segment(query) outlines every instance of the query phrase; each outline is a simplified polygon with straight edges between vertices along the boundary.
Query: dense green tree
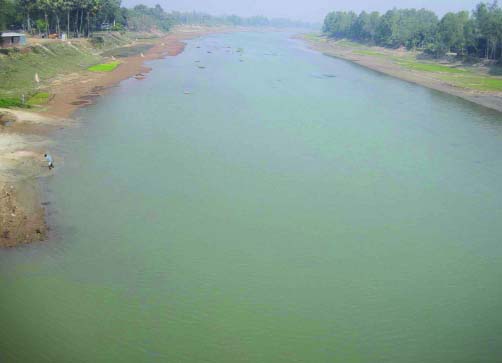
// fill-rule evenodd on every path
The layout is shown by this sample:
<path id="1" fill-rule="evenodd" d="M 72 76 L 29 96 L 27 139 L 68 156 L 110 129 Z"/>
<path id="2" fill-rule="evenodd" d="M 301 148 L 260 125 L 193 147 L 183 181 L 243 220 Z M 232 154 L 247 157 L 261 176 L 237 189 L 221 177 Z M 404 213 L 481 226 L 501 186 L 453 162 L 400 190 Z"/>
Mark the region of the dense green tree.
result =
<path id="1" fill-rule="evenodd" d="M 0 29 L 5 28 L 9 26 L 8 22 L 14 12 L 14 8 L 15 6 L 13 2 L 9 0 L 0 0 Z"/>
<path id="2" fill-rule="evenodd" d="M 378 12 L 367 13 L 362 11 L 355 21 L 351 33 L 354 38 L 367 42 L 370 42 L 374 40 L 379 22 L 380 20 L 380 16 Z"/>
<path id="3" fill-rule="evenodd" d="M 328 14 L 326 18 L 323 30 L 331 36 L 336 37 L 352 37 L 354 30 L 354 26 L 357 19 L 357 15 L 353 12 L 343 12 L 339 11 L 337 12 L 333 12 Z"/>
<path id="4" fill-rule="evenodd" d="M 457 13 L 447 13 L 441 20 L 438 27 L 438 32 L 437 39 L 440 46 L 444 51 L 454 51 L 463 54 L 466 47 L 466 33 L 465 28 L 469 22 L 469 13 L 465 11 Z"/>
<path id="5" fill-rule="evenodd" d="M 152 7 L 141 5 L 136 6 L 132 9 L 121 7 L 121 0 L 0 0 L 0 31 L 7 29 L 23 29 L 31 34 L 37 31 L 44 34 L 56 33 L 60 34 L 64 31 L 71 37 L 89 36 L 95 30 L 124 29 L 147 31 L 155 30 L 160 31 L 167 31 L 175 24 L 227 25 L 246 26 L 304 27 L 310 25 L 299 21 L 291 21 L 287 19 L 271 19 L 261 16 L 245 18 L 234 15 L 228 16 L 213 16 L 208 14 L 196 12 L 166 12 L 159 4 Z"/>
<path id="6" fill-rule="evenodd" d="M 382 46 L 395 48 L 403 46 L 423 49 L 437 56 L 441 56 L 448 52 L 455 52 L 461 56 L 466 55 L 482 56 L 488 59 L 500 59 L 502 55 L 502 9 L 495 0 L 491 3 L 479 3 L 471 15 L 466 11 L 455 13 L 448 13 L 439 21 L 437 17 L 433 12 L 423 9 L 391 9 L 381 16 L 377 13 L 369 14 L 365 12 L 360 13 L 357 17 L 352 13 L 342 12 L 331 12 L 325 17 L 323 32 L 330 37 L 339 38 L 347 38 L 357 41 L 377 44 Z"/>

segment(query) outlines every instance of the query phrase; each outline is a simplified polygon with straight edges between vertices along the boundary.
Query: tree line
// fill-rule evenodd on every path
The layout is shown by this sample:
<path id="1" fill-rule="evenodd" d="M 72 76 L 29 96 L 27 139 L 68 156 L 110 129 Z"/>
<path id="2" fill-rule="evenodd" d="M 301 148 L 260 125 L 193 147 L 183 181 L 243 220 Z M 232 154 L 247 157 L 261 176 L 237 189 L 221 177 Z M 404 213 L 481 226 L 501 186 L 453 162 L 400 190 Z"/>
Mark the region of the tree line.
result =
<path id="1" fill-rule="evenodd" d="M 59 34 L 64 32 L 73 37 L 89 36 L 94 30 L 120 30 L 125 29 L 146 31 L 155 29 L 162 31 L 166 31 L 176 24 L 226 25 L 247 26 L 302 27 L 309 26 L 306 23 L 284 19 L 270 19 L 260 16 L 245 18 L 234 15 L 228 16 L 217 16 L 196 12 L 167 12 L 159 5 L 152 7 L 138 5 L 131 9 L 121 6 L 121 0 L 0 0 L 0 31 L 8 29 L 20 29 L 33 34 L 38 33 L 47 35 L 53 33 Z"/>
<path id="2" fill-rule="evenodd" d="M 501 60 L 502 56 L 502 10 L 496 0 L 491 3 L 479 3 L 472 12 L 462 11 L 455 13 L 447 13 L 440 19 L 434 12 L 424 9 L 392 9 L 383 14 L 376 12 L 368 13 L 363 11 L 358 15 L 353 12 L 344 12 L 338 11 L 329 13 L 325 18 L 322 31 L 330 37 L 350 39 L 356 41 L 392 48 L 405 47 L 409 49 L 419 49 L 438 57 L 443 56 L 447 53 L 455 53 L 460 56 L 471 56 L 483 58 Z"/>

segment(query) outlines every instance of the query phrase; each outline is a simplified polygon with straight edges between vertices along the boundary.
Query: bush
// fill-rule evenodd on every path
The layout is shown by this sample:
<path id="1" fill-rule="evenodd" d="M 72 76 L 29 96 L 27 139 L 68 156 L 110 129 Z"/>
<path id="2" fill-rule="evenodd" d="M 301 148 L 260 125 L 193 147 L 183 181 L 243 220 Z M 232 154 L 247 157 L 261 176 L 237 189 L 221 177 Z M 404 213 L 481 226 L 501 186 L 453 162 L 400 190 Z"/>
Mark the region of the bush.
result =
<path id="1" fill-rule="evenodd" d="M 114 31 L 124 31 L 124 26 L 122 24 L 118 23 L 116 23 L 116 24 L 112 26 L 111 30 Z"/>
<path id="2" fill-rule="evenodd" d="M 115 61 L 113 62 L 112 62 L 100 64 L 95 65 L 88 68 L 89 71 L 98 72 L 110 72 L 114 70 L 120 63 L 121 62 Z"/>
<path id="3" fill-rule="evenodd" d="M 36 19 L 35 25 L 37 29 L 40 33 L 45 33 L 47 28 L 47 24 L 44 20 L 40 19 L 38 19 L 37 21 Z"/>
<path id="4" fill-rule="evenodd" d="M 0 108 L 7 108 L 16 107 L 25 108 L 29 108 L 29 105 L 23 104 L 20 100 L 12 98 L 0 98 Z"/>
<path id="5" fill-rule="evenodd" d="M 31 97 L 29 99 L 27 102 L 28 105 L 33 106 L 43 105 L 47 103 L 49 103 L 48 102 L 50 98 L 50 94 L 46 92 L 40 92 L 35 94 Z"/>

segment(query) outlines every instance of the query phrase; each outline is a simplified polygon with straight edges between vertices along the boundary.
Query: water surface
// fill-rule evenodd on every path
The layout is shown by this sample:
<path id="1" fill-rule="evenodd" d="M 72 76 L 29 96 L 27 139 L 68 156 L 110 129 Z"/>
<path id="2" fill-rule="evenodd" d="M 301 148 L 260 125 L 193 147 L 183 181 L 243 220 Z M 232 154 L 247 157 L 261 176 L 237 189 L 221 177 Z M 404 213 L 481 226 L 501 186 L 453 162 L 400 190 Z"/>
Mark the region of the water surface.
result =
<path id="1" fill-rule="evenodd" d="M 47 183 L 54 234 L 50 242 L 0 252 L 0 362 L 439 362 L 500 362 L 502 358 L 502 116 L 459 100 L 312 52 L 285 33 L 263 34 L 244 33 L 213 36 L 191 41 L 182 56 L 151 62 L 153 70 L 144 81 L 126 80 L 95 105 L 79 111 L 80 127 L 62 132 L 60 146 L 53 153 L 65 162 Z"/>

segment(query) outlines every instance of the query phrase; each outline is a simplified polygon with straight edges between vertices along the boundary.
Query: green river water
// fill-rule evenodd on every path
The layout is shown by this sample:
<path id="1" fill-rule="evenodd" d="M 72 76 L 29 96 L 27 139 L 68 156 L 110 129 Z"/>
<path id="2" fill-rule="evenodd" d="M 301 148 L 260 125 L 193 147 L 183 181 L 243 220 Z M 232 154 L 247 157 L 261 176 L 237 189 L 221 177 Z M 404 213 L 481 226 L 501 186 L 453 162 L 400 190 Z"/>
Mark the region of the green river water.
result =
<path id="1" fill-rule="evenodd" d="M 244 33 L 212 36 L 190 41 L 183 55 L 149 63 L 153 70 L 143 82 L 133 79 L 124 81 L 96 103 L 76 113 L 81 123 L 57 135 L 55 174 L 44 182 L 53 232 L 49 242 L 0 252 L 0 362 L 341 362 L 449 363 L 502 362 L 502 115 L 451 97 L 369 71 L 358 66 L 313 52 L 286 33 Z"/>

